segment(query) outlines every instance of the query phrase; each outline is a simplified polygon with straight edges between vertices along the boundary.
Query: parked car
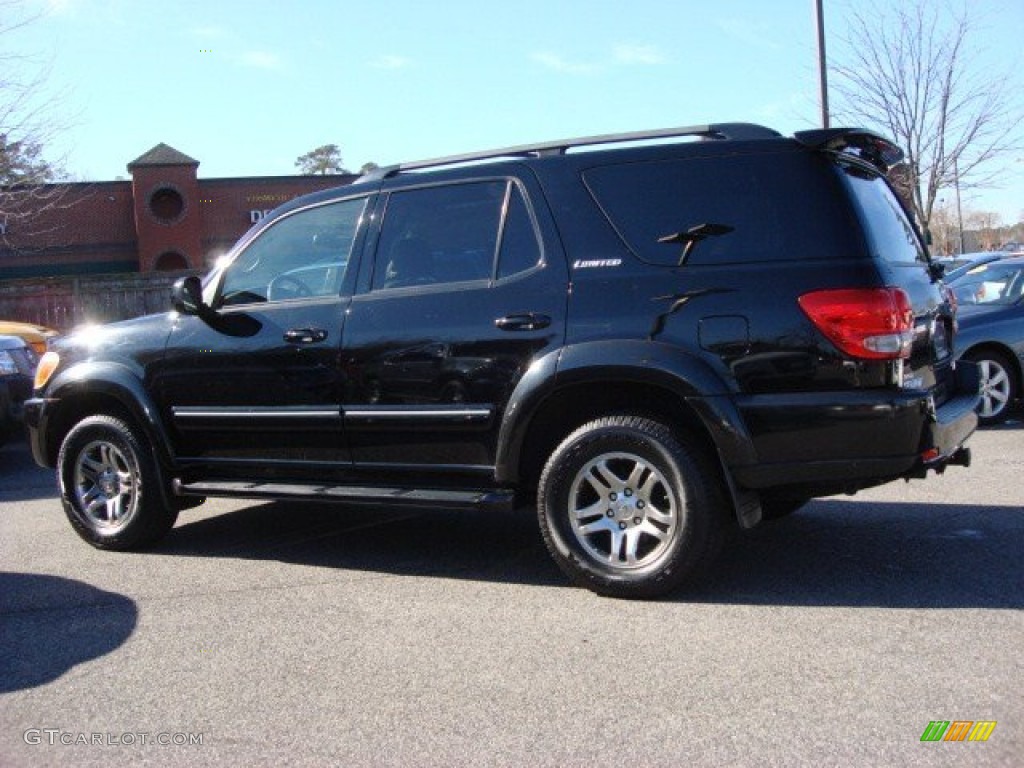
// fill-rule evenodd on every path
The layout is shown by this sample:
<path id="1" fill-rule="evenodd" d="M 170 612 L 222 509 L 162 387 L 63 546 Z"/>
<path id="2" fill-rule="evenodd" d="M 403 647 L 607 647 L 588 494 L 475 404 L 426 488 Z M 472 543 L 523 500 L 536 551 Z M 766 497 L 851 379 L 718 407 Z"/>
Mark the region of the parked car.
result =
<path id="1" fill-rule="evenodd" d="M 885 173 L 903 154 L 884 137 L 854 129 L 814 130 L 786 137 L 759 125 L 725 124 L 548 142 L 377 169 L 348 186 L 298 198 L 266 216 L 205 279 L 184 277 L 172 292 L 175 312 L 119 323 L 56 340 L 43 360 L 27 415 L 35 460 L 58 471 L 65 513 L 76 532 L 96 548 L 133 550 L 166 535 L 181 510 L 211 496 L 335 501 L 371 507 L 534 508 L 551 557 L 573 581 L 605 595 L 648 598 L 672 590 L 707 567 L 729 526 L 751 527 L 794 510 L 814 496 L 845 493 L 970 462 L 966 441 L 977 426 L 977 367 L 953 364 L 954 313 L 950 295 Z M 322 264 L 344 264 L 335 281 Z"/>
<path id="2" fill-rule="evenodd" d="M 1024 255 L 978 264 L 949 283 L 956 295 L 960 306 L 959 319 L 960 330 L 957 345 L 959 357 L 978 363 L 982 396 L 979 406 L 980 422 L 985 425 L 1002 422 L 1011 414 L 1013 406 L 1020 401 L 1024 376 Z"/>
<path id="3" fill-rule="evenodd" d="M 38 359 L 33 349 L 22 338 L 15 336 L 0 335 L 0 446 L 22 430 L 24 402 L 32 395 L 33 376 Z"/>
<path id="4" fill-rule="evenodd" d="M 957 280 L 963 275 L 978 266 L 1008 257 L 1015 254 L 1002 251 L 986 251 L 964 254 L 940 261 L 944 268 L 943 276 L 947 283 Z"/>
<path id="5" fill-rule="evenodd" d="M 32 347 L 37 356 L 41 356 L 45 353 L 49 340 L 57 336 L 58 332 L 52 329 L 35 324 L 13 321 L 0 321 L 0 335 L 17 336 L 21 338 Z"/>

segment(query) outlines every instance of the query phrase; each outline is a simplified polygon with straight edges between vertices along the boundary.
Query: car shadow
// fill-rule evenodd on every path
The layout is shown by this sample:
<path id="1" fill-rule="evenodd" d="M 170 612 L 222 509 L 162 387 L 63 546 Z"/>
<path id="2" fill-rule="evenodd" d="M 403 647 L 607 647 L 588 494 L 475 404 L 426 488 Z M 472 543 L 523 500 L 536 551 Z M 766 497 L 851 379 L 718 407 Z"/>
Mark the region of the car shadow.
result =
<path id="1" fill-rule="evenodd" d="M 918 608 L 986 608 L 1019 609 L 1024 607 L 1024 582 L 1019 557 L 1024 548 L 1024 518 L 1019 507 L 987 507 L 826 499 L 814 502 L 790 518 L 766 523 L 735 538 L 705 577 L 666 599 L 684 602 L 824 606 L 876 606 Z M 512 583 L 563 588 L 569 584 L 548 555 L 530 509 L 508 514 L 473 512 L 370 512 L 334 506 L 272 501 L 191 522 L 181 522 L 155 552 L 170 556 L 199 556 L 270 560 L 365 572 Z"/>
<path id="2" fill-rule="evenodd" d="M 998 424 L 982 427 L 979 428 L 989 431 L 1005 431 L 1024 430 L 1024 406 L 1019 406 L 1006 420 Z"/>
<path id="3" fill-rule="evenodd" d="M 134 601 L 122 595 L 102 590 L 80 581 L 48 575 L 0 572 L 0 620 L 4 629 L 0 634 L 0 694 L 36 687 L 53 681 L 77 665 L 111 653 L 130 637 L 137 624 L 138 610 Z"/>
<path id="4" fill-rule="evenodd" d="M 26 501 L 47 498 L 57 498 L 59 494 L 54 470 L 40 467 L 35 463 L 26 439 L 18 436 L 0 447 L 0 501 Z"/>
<path id="5" fill-rule="evenodd" d="M 817 500 L 790 517 L 766 523 L 738 538 L 723 554 L 702 584 L 677 597 L 694 602 L 818 606 L 922 608 L 1024 609 L 1024 572 L 1020 565 L 1020 554 L 1024 549 L 1024 509 L 1018 506 L 977 506 L 918 503 L 887 503 L 853 500 Z"/>
<path id="6" fill-rule="evenodd" d="M 368 572 L 519 583 L 540 586 L 565 586 L 564 578 L 544 548 L 532 509 L 506 513 L 439 510 L 367 510 L 341 505 L 282 501 L 261 503 L 188 523 L 188 512 L 183 512 L 176 527 L 154 552 L 169 555 L 270 559 L 304 565 Z"/>

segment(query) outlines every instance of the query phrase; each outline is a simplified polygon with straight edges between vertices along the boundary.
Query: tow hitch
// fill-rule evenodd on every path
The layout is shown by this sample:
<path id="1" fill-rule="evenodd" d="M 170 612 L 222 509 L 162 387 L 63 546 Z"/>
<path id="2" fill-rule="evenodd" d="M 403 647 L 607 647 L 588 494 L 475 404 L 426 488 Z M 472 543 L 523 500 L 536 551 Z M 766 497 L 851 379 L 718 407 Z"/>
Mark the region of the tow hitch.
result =
<path id="1" fill-rule="evenodd" d="M 925 451 L 921 456 L 921 463 L 917 468 L 907 475 L 905 480 L 926 478 L 928 470 L 932 470 L 941 475 L 948 466 L 956 466 L 969 467 L 971 463 L 971 448 L 962 446 L 947 457 L 941 457 L 936 449 Z"/>

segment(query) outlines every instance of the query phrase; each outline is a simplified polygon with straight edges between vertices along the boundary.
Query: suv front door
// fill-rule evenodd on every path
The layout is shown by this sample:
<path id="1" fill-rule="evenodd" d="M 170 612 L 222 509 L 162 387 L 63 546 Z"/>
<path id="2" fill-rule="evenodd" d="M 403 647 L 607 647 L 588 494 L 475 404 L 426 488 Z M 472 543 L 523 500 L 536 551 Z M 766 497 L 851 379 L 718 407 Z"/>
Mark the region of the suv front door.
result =
<path id="1" fill-rule="evenodd" d="M 366 196 L 311 205 L 279 217 L 239 250 L 225 267 L 213 274 L 206 290 L 213 312 L 201 316 L 181 315 L 172 331 L 154 388 L 174 427 L 178 458 L 231 468 L 248 477 L 287 474 L 290 461 L 296 469 L 349 463 L 340 410 L 344 371 L 337 364 L 342 328 L 355 274 L 348 265 L 362 234 Z"/>
<path id="2" fill-rule="evenodd" d="M 379 226 L 360 281 L 362 290 L 353 298 L 345 327 L 342 354 L 351 384 L 344 401 L 345 426 L 354 461 L 361 470 L 414 471 L 426 469 L 491 476 L 501 419 L 513 389 L 532 362 L 563 343 L 568 278 L 564 257 L 553 249 L 552 225 L 545 212 L 529 204 L 529 180 L 494 178 L 397 189 L 382 194 L 378 202 Z"/>

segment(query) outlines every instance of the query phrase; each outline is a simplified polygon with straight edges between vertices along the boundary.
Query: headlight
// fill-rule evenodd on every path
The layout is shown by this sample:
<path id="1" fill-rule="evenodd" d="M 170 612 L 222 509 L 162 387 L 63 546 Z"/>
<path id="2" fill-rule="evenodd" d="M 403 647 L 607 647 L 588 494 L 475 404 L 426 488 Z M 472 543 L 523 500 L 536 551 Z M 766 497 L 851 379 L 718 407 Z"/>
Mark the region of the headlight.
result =
<path id="1" fill-rule="evenodd" d="M 19 373 L 18 368 L 12 355 L 7 350 L 0 350 L 0 375 L 13 375 Z"/>
<path id="2" fill-rule="evenodd" d="M 42 389 L 46 385 L 59 364 L 59 355 L 53 351 L 47 351 L 40 360 L 35 372 L 34 385 L 35 389 Z"/>

